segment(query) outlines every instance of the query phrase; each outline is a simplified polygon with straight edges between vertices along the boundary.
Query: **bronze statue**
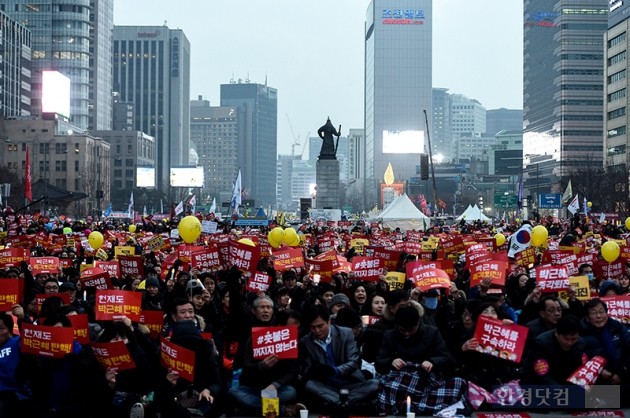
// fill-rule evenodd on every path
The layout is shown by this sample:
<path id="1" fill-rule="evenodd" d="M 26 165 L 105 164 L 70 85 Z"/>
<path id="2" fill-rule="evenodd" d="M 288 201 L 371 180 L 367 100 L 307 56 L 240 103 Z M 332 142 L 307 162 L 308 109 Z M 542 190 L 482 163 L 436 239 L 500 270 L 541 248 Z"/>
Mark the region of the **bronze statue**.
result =
<path id="1" fill-rule="evenodd" d="M 335 160 L 341 130 L 341 125 L 339 126 L 339 130 L 335 129 L 335 128 L 328 117 L 326 124 L 319 128 L 317 132 L 319 137 L 323 140 L 322 146 L 320 152 L 318 159 L 330 159 Z M 336 146 L 334 141 L 333 136 L 337 136 L 337 141 Z"/>

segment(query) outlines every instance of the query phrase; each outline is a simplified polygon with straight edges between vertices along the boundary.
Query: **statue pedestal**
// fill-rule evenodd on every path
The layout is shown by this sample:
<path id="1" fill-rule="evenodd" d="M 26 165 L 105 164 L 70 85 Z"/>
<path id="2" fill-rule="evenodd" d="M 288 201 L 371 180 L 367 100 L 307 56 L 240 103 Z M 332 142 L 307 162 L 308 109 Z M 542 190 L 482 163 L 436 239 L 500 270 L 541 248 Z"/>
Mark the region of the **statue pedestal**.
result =
<path id="1" fill-rule="evenodd" d="M 340 208 L 340 192 L 339 161 L 335 159 L 316 160 L 316 181 L 317 185 L 316 198 L 316 209 L 336 209 Z"/>

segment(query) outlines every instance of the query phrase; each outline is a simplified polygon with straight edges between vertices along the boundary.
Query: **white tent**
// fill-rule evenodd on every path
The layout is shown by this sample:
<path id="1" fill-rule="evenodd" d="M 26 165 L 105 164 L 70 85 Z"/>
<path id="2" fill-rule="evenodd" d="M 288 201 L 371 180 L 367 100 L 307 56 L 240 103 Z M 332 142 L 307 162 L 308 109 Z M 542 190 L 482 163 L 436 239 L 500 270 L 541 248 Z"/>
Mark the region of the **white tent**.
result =
<path id="1" fill-rule="evenodd" d="M 378 215 L 378 219 L 382 220 L 383 227 L 392 229 L 399 228 L 402 230 L 410 230 L 414 229 L 419 230 L 424 230 L 430 226 L 430 219 L 425 215 L 414 205 L 406 194 L 403 194 L 390 203 L 390 205 L 382 212 Z"/>
<path id="2" fill-rule="evenodd" d="M 468 224 L 476 221 L 491 222 L 491 219 L 484 215 L 478 206 L 476 205 L 473 206 L 469 205 L 465 212 L 454 220 L 458 221 L 465 220 Z"/>

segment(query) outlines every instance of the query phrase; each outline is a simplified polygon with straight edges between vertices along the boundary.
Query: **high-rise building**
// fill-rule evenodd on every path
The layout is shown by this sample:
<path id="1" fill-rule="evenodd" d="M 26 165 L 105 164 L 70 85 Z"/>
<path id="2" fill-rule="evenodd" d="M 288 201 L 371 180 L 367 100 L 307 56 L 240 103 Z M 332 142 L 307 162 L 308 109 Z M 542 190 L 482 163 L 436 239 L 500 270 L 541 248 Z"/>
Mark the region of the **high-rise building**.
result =
<path id="1" fill-rule="evenodd" d="M 221 101 L 221 106 L 228 107 L 235 107 L 242 117 L 239 121 L 239 166 L 242 176 L 242 187 L 247 198 L 255 200 L 257 206 L 267 207 L 276 203 L 277 137 L 277 90 L 264 84 L 259 84 L 239 81 L 228 84 L 222 84 L 220 89 Z"/>
<path id="2" fill-rule="evenodd" d="M 579 167 L 602 164 L 603 154 L 603 139 L 604 35 L 607 28 L 608 0 L 524 0 L 524 99 L 523 120 L 524 190 L 531 196 L 550 191 L 562 193 L 571 173 Z"/>
<path id="3" fill-rule="evenodd" d="M 25 116 L 30 115 L 31 105 L 31 32 L 24 26 L 12 20 L 5 14 L 0 12 L 0 36 L 3 49 L 0 59 L 0 112 L 3 117 L 16 116 Z"/>
<path id="4" fill-rule="evenodd" d="M 451 116 L 450 95 L 447 88 L 432 88 L 432 95 L 433 123 L 431 127 L 431 136 L 432 152 L 433 156 L 442 155 L 445 160 L 449 161 L 455 158 L 455 152 L 453 148 L 453 142 L 451 128 Z"/>
<path id="5" fill-rule="evenodd" d="M 432 116 L 432 0 L 372 0 L 367 9 L 365 28 L 365 125 L 367 177 L 381 179 L 390 161 L 395 172 L 401 174 L 400 180 L 407 180 L 416 174 L 416 167 L 419 163 L 419 154 L 425 150 L 426 132 L 424 110 L 428 113 L 429 123 Z"/>
<path id="6" fill-rule="evenodd" d="M 134 130 L 141 131 L 155 138 L 157 153 L 156 179 L 159 188 L 168 187 L 170 179 L 170 167 L 188 165 L 189 161 L 190 111 L 190 44 L 183 31 L 162 26 L 115 26 L 113 46 L 114 90 L 120 94 L 120 101 L 134 103 Z"/>
<path id="7" fill-rule="evenodd" d="M 113 0 L 79 0 L 67 1 L 59 0 L 35 3 L 24 0 L 3 0 L 0 4 L 0 9 L 13 19 L 27 27 L 32 33 L 32 85 L 31 96 L 32 114 L 40 115 L 42 111 L 42 70 L 57 70 L 71 79 L 71 96 L 70 121 L 80 129 L 111 129 L 111 55 L 111 42 L 113 23 Z"/>
<path id="8" fill-rule="evenodd" d="M 239 152 L 239 129 L 237 109 L 233 107 L 211 107 L 209 100 L 203 100 L 200 95 L 197 100 L 192 100 L 190 109 L 191 115 L 191 140 L 194 144 L 199 158 L 198 164 L 204 168 L 205 186 L 202 196 L 202 203 L 211 202 L 214 197 L 218 203 L 229 201 L 233 188 L 233 184 L 237 176 L 239 164 L 238 160 Z"/>
<path id="9" fill-rule="evenodd" d="M 490 134 L 495 134 L 502 131 L 522 131 L 523 117 L 523 111 L 519 109 L 511 109 L 502 108 L 498 109 L 486 110 L 486 132 Z"/>
<path id="10" fill-rule="evenodd" d="M 630 82 L 628 76 L 630 69 L 627 56 L 630 51 L 630 38 L 628 34 L 630 30 L 630 5 L 620 1 L 610 3 L 609 28 L 604 39 L 606 43 L 605 54 L 606 63 L 604 75 L 606 80 L 604 95 L 606 99 L 605 119 L 604 124 L 606 135 L 604 148 L 605 156 L 605 164 L 609 169 L 626 173 L 630 167 L 630 143 L 627 128 L 630 124 L 630 115 L 628 111 L 628 102 L 627 91 L 630 91 Z"/>

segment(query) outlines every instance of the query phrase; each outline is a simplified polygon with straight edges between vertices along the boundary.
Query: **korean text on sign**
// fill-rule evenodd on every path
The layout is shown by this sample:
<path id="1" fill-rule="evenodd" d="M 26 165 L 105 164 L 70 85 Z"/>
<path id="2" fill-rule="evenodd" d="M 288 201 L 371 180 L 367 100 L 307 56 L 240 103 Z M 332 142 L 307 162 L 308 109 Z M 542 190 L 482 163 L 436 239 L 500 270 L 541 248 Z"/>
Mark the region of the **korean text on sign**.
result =
<path id="1" fill-rule="evenodd" d="M 298 343 L 298 331 L 297 326 L 288 326 L 286 327 L 256 327 L 252 328 L 252 340 L 253 354 L 254 358 L 259 359 L 265 358 L 271 355 L 276 355 L 282 359 L 296 359 L 298 356 L 297 341 Z"/>

